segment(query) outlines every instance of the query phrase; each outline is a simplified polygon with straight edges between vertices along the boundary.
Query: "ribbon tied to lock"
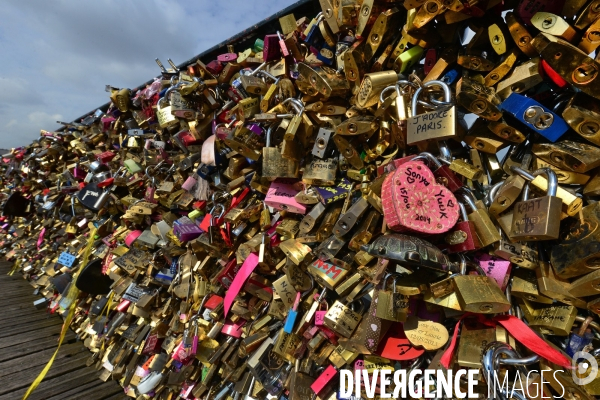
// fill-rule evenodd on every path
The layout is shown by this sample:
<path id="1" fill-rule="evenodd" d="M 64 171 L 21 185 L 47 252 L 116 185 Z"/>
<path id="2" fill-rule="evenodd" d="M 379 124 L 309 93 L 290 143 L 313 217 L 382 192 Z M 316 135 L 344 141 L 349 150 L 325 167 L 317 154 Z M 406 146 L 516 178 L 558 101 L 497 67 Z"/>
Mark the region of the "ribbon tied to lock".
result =
<path id="1" fill-rule="evenodd" d="M 456 346 L 460 325 L 463 319 L 468 318 L 477 318 L 477 321 L 487 326 L 495 327 L 498 323 L 505 328 L 514 338 L 536 354 L 546 359 L 551 362 L 569 370 L 573 368 L 569 359 L 558 351 L 550 346 L 522 321 L 516 317 L 511 315 L 498 315 L 492 318 L 486 318 L 483 314 L 465 313 L 458 321 L 455 327 L 451 342 L 440 360 L 441 365 L 448 368 L 452 359 Z"/>

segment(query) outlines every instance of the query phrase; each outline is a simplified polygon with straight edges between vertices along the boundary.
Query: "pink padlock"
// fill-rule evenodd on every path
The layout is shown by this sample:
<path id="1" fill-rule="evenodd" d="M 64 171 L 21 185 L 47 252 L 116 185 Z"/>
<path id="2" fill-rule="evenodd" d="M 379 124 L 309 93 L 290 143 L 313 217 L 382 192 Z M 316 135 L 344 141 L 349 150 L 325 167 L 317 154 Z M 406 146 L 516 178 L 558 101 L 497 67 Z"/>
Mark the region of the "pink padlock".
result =
<path id="1" fill-rule="evenodd" d="M 246 323 L 246 320 L 241 319 L 237 322 L 235 323 L 228 319 L 223 326 L 222 330 L 221 328 L 221 333 L 230 336 L 237 338 L 240 338 L 243 332 L 243 328 Z"/>
<path id="2" fill-rule="evenodd" d="M 297 202 L 295 199 L 296 194 L 300 192 L 293 186 L 296 181 L 287 179 L 277 179 L 272 182 L 265 199 L 265 204 L 276 209 L 288 211 L 293 213 L 304 214 L 306 213 L 306 206 Z"/>
<path id="3" fill-rule="evenodd" d="M 125 241 L 126 246 L 130 248 L 135 241 L 142 233 L 142 231 L 140 230 L 136 230 L 132 231 L 126 236 Z"/>
<path id="4" fill-rule="evenodd" d="M 334 366 L 330 364 L 313 383 L 311 386 L 311 388 L 315 394 L 319 394 L 335 377 L 337 375 L 338 371 Z"/>
<path id="5" fill-rule="evenodd" d="M 496 281 L 500 288 L 504 291 L 507 287 L 511 271 L 512 266 L 511 262 L 497 257 L 493 257 L 489 255 L 484 253 L 477 257 L 477 261 L 487 276 L 492 278 Z"/>
<path id="6" fill-rule="evenodd" d="M 387 175 L 382 186 L 382 206 L 385 220 L 389 228 L 396 231 L 412 231 L 427 234 L 437 234 L 447 232 L 456 224 L 459 214 L 459 206 L 453 193 L 442 185 L 437 183 L 432 172 L 422 161 L 413 160 L 404 163 L 395 170 Z"/>
<path id="7" fill-rule="evenodd" d="M 315 312 L 315 320 L 314 324 L 317 326 L 323 326 L 324 324 L 324 320 L 326 313 L 327 315 L 328 307 L 328 303 L 325 301 L 321 301 L 319 305 L 319 309 Z M 325 304 L 326 308 L 325 311 L 321 310 L 321 306 Z"/>
<path id="8" fill-rule="evenodd" d="M 192 190 L 197 183 L 197 181 L 193 176 L 189 176 L 181 186 L 184 190 L 188 191 L 188 192 Z"/>

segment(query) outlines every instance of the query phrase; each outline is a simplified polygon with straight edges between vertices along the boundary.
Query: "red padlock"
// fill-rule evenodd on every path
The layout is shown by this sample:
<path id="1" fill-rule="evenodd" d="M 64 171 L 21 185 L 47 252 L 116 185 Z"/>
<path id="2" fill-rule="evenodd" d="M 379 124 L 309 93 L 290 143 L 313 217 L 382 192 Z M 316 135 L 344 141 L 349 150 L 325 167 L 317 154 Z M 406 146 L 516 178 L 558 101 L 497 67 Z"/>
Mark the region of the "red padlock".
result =
<path id="1" fill-rule="evenodd" d="M 116 154 L 110 151 L 106 151 L 96 155 L 96 159 L 101 162 L 106 164 L 107 163 L 111 161 L 116 155 Z"/>
<path id="2" fill-rule="evenodd" d="M 441 164 L 443 163 L 430 153 L 424 152 L 416 157 L 422 157 L 428 161 L 428 165 L 432 170 L 435 177 L 436 182 L 448 188 L 453 193 L 464 186 L 462 181 L 460 177 L 456 175 L 453 171 L 449 169 L 449 165 Z"/>
<path id="3" fill-rule="evenodd" d="M 437 54 L 436 49 L 432 48 L 431 48 L 426 52 L 424 65 L 423 67 L 423 71 L 425 74 L 429 74 L 429 73 L 437 61 Z"/>
<path id="4" fill-rule="evenodd" d="M 481 243 L 475 229 L 475 226 L 473 222 L 468 220 L 466 209 L 462 203 L 458 203 L 462 221 L 458 222 L 453 229 L 444 236 L 444 242 L 448 245 L 446 248 L 449 253 L 458 253 L 476 250 L 481 248 Z M 439 246 L 441 250 L 445 246 Z"/>

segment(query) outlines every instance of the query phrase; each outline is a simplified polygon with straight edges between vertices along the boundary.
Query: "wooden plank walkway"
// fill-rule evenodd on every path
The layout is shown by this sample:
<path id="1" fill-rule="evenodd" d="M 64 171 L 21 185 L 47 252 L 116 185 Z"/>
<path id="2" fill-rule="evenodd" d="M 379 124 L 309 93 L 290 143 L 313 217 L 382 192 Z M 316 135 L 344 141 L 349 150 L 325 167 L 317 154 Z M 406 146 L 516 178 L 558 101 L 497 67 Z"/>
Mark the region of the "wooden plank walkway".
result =
<path id="1" fill-rule="evenodd" d="M 42 370 L 56 349 L 62 325 L 62 317 L 49 314 L 44 310 L 37 310 L 32 302 L 42 297 L 33 294 L 34 289 L 18 272 L 13 276 L 6 275 L 13 264 L 0 261 L 0 400 L 16 400 L 21 399 L 32 382 Z M 76 337 L 73 332 L 69 331 L 51 368 L 42 382 L 29 398 L 33 400 L 66 400 L 83 399 L 88 400 L 115 399 L 131 399 L 123 394 L 123 390 L 117 382 L 113 381 L 104 382 L 98 379 L 100 372 L 92 367 L 88 367 L 84 364 L 91 354 Z"/>

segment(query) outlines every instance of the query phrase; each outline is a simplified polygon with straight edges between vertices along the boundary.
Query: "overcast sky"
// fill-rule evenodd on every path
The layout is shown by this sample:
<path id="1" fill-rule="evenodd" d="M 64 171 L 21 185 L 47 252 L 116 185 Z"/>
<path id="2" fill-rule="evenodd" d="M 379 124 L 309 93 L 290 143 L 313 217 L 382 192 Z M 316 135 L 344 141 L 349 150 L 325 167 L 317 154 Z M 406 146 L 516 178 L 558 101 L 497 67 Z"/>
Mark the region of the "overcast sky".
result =
<path id="1" fill-rule="evenodd" d="M 1 0 L 0 20 L 0 148 L 10 148 L 27 144 L 39 136 L 40 129 L 53 130 L 58 128 L 57 120 L 68 122 L 109 101 L 109 94 L 104 91 L 106 83 L 116 87 L 135 87 L 161 73 L 154 60 L 158 56 L 167 67 L 166 59 L 171 58 L 177 65 L 295 2 L 295 0 L 229 0 L 225 1 L 157 0 L 98 0 L 92 1 L 70 0 L 31 0 L 13 1 Z"/>

